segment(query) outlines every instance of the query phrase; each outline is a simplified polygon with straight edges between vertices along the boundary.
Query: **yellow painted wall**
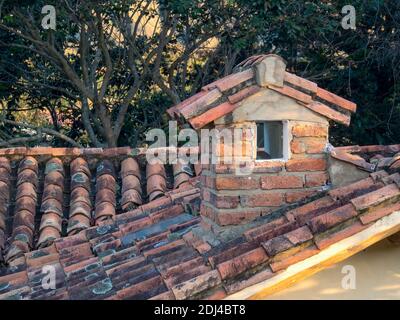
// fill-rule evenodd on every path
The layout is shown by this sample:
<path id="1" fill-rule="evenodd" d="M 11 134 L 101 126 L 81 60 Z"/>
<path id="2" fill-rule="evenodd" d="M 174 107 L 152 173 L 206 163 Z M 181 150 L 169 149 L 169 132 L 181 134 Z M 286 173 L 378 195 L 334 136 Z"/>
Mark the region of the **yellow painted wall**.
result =
<path id="1" fill-rule="evenodd" d="M 385 240 L 384 240 L 348 259 L 307 279 L 302 281 L 287 289 L 268 297 L 267 299 L 280 299 L 284 300 L 297 299 L 400 299 L 400 246 L 396 246 Z M 344 276 L 341 269 L 347 265 L 351 265 L 355 267 L 356 273 L 356 289 L 346 290 L 342 288 L 341 283 Z"/>

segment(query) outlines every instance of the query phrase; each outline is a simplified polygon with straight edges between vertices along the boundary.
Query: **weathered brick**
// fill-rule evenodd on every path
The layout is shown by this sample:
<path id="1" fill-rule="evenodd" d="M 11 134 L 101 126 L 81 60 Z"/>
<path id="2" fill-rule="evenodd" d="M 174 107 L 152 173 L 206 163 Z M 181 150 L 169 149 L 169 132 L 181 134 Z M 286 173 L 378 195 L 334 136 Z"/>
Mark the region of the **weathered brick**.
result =
<path id="1" fill-rule="evenodd" d="M 281 175 L 283 176 L 269 176 L 261 177 L 261 188 L 264 189 L 270 190 L 271 189 L 283 189 L 302 188 L 303 186 L 303 177 L 299 176 L 287 176 Z"/>
<path id="2" fill-rule="evenodd" d="M 307 159 L 300 159 L 290 160 L 286 163 L 286 167 L 287 171 L 291 172 L 295 172 L 316 171 L 325 171 L 327 167 L 327 163 L 325 159 L 305 158 Z"/>
<path id="3" fill-rule="evenodd" d="M 276 173 L 281 172 L 284 166 L 284 162 L 282 161 L 259 161 L 261 162 L 256 162 L 254 163 L 253 172 L 256 173 Z"/>
<path id="4" fill-rule="evenodd" d="M 200 214 L 205 217 L 210 218 L 208 219 L 215 220 L 216 218 L 216 214 L 217 214 L 214 208 L 211 207 L 206 205 L 205 204 L 203 201 L 200 207 Z"/>
<path id="5" fill-rule="evenodd" d="M 286 202 L 291 203 L 293 203 L 298 202 L 314 195 L 319 192 L 315 190 L 304 190 L 302 191 L 297 191 L 287 192 L 285 195 Z"/>
<path id="6" fill-rule="evenodd" d="M 329 127 L 315 124 L 296 124 L 292 129 L 292 134 L 296 137 L 327 137 L 328 133 L 328 128 Z"/>
<path id="7" fill-rule="evenodd" d="M 324 173 L 310 173 L 305 175 L 305 187 L 314 187 L 326 185 L 326 184 L 328 181 L 329 177 L 327 173 L 323 172 Z"/>
<path id="8" fill-rule="evenodd" d="M 226 144 L 222 143 L 218 144 L 216 150 L 216 155 L 219 157 L 227 157 L 228 159 L 231 157 L 244 157 L 251 156 L 253 153 L 253 143 L 248 141 L 244 141 L 238 142 L 235 141 L 230 144 Z"/>
<path id="9" fill-rule="evenodd" d="M 211 193 L 209 189 L 203 188 L 202 187 L 201 193 L 201 197 L 203 201 L 211 202 Z"/>
<path id="10" fill-rule="evenodd" d="M 211 204 L 213 204 L 216 208 L 227 209 L 231 209 L 236 208 L 239 204 L 239 195 L 235 196 L 221 195 L 216 195 L 212 193 L 211 194 Z"/>
<path id="11" fill-rule="evenodd" d="M 244 209 L 235 211 L 229 210 L 222 210 L 218 211 L 217 216 L 217 221 L 221 226 L 232 225 L 240 225 L 238 224 L 249 222 L 257 218 L 270 212 L 270 210 L 252 209 Z"/>
<path id="12" fill-rule="evenodd" d="M 201 178 L 201 182 L 203 186 L 207 188 L 214 189 L 215 187 L 215 177 L 206 175 L 202 175 Z"/>
<path id="13" fill-rule="evenodd" d="M 291 143 L 291 149 L 293 153 L 297 154 L 302 153 L 313 154 L 317 154 L 324 153 L 326 145 L 326 139 L 312 138 L 299 139 L 295 138 Z"/>
<path id="14" fill-rule="evenodd" d="M 260 185 L 260 182 L 258 177 L 251 176 L 239 177 L 218 177 L 218 175 L 215 182 L 215 186 L 217 190 L 247 190 L 258 189 Z"/>
<path id="15" fill-rule="evenodd" d="M 265 193 L 249 195 L 241 195 L 240 197 L 241 205 L 245 207 L 276 207 L 280 206 L 284 204 L 284 193 L 280 192 L 276 192 L 272 193 Z"/>

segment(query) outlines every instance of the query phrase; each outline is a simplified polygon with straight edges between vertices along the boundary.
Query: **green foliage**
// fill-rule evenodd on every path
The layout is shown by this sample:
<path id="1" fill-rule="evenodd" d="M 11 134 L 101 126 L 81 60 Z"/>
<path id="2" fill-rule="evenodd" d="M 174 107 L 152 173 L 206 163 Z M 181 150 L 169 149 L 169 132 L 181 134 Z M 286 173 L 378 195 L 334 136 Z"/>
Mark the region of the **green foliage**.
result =
<path id="1" fill-rule="evenodd" d="M 381 144 L 400 143 L 400 31 L 400 2 L 387 0 L 354 0 L 351 4 L 356 8 L 357 30 L 344 30 L 341 26 L 341 9 L 348 1 L 229 0 L 225 1 L 199 0 L 159 0 L 155 1 L 139 1 L 144 4 L 152 2 L 157 6 L 142 7 L 138 12 L 150 20 L 160 18 L 160 26 L 168 25 L 171 36 L 159 32 L 152 36 L 141 34 L 136 37 L 132 47 L 145 58 L 149 50 L 164 42 L 158 57 L 145 64 L 138 57 L 133 60 L 142 80 L 139 89 L 130 102 L 121 133 L 116 139 L 119 145 L 140 145 L 143 140 L 143 134 L 148 128 L 165 126 L 165 109 L 196 92 L 204 85 L 231 72 L 235 64 L 253 54 L 273 52 L 283 56 L 288 62 L 290 70 L 317 83 L 322 87 L 356 102 L 359 107 L 349 128 L 334 124 L 331 134 L 332 144 Z M 81 110 L 76 107 L 82 96 L 65 76 L 49 59 L 21 48 L 18 44 L 32 46 L 30 42 L 0 28 L 0 100 L 7 101 L 7 114 L 12 120 L 21 99 L 30 107 L 36 106 L 41 110 L 51 110 L 62 119 L 57 130 L 61 130 L 68 136 L 84 144 L 93 144 L 93 140 L 84 129 Z M 91 22 L 95 11 L 102 17 L 104 29 L 112 24 L 121 30 L 128 11 L 140 2 L 135 0 L 67 1 L 76 7 L 82 6 L 91 10 L 79 10 L 79 21 L 70 18 L 70 9 L 64 5 L 64 1 L 18 1 L 18 9 L 33 15 L 39 25 L 42 5 L 53 4 L 57 10 L 57 31 L 40 31 L 43 38 L 52 43 L 60 50 L 78 48 L 80 25 Z M 104 101 L 113 121 L 117 118 L 122 96 L 134 82 L 128 63 L 129 44 L 108 39 L 107 44 L 113 64 L 113 71 Z M 22 21 L 11 12 L 16 1 L 6 1 L 2 10 L 1 23 L 17 29 L 23 28 Z M 79 55 L 64 52 L 69 63 L 78 76 L 82 79 L 82 66 Z M 97 76 L 99 82 L 104 78 L 104 60 L 100 58 Z M 95 43 L 89 50 L 89 57 L 95 58 L 96 35 L 90 35 L 89 40 Z M 38 89 L 34 82 L 46 83 L 47 88 Z M 50 88 L 57 86 L 66 90 L 64 94 Z M 53 140 L 54 145 L 62 144 L 61 140 Z M 96 131 L 103 143 L 105 139 Z M 70 94 L 74 99 L 65 95 Z"/>

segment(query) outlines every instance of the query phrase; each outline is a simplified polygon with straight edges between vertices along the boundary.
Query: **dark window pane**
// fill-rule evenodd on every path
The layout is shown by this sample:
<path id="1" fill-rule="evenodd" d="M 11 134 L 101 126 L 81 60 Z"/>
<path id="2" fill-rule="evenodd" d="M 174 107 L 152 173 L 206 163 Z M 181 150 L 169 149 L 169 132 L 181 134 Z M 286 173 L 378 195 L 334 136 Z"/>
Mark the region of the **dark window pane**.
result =
<path id="1" fill-rule="evenodd" d="M 268 159 L 279 159 L 283 158 L 283 123 L 278 121 L 273 121 L 269 122 L 263 122 L 257 124 L 257 159 L 263 160 Z"/>

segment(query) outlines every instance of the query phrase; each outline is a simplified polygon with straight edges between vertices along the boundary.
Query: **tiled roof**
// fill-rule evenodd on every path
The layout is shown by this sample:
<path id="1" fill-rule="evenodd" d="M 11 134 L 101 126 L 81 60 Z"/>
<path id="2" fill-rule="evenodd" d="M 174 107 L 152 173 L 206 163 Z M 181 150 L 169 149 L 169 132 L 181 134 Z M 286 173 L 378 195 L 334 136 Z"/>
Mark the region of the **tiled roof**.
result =
<path id="1" fill-rule="evenodd" d="M 277 211 L 262 218 L 242 235 L 228 242 L 217 244 L 206 242 L 196 231 L 199 227 L 200 218 L 192 214 L 198 211 L 199 190 L 194 179 L 185 188 L 171 191 L 163 197 L 132 211 L 118 215 L 114 219 L 71 236 L 55 240 L 53 245 L 23 255 L 19 265 L 4 270 L 0 279 L 0 299 L 220 299 L 267 279 L 272 279 L 293 264 L 319 254 L 337 242 L 362 232 L 382 218 L 400 210 L 400 173 L 383 170 L 371 173 L 368 178 L 327 192 L 316 199 L 300 206 Z M 53 265 L 57 274 L 57 290 L 46 291 L 41 284 L 44 275 L 41 268 L 45 265 Z"/>
<path id="2" fill-rule="evenodd" d="M 198 129 L 228 114 L 236 109 L 244 99 L 257 93 L 262 89 L 256 82 L 256 74 L 253 68 L 269 55 L 258 55 L 247 59 L 237 66 L 237 72 L 220 79 L 203 87 L 200 92 L 171 108 L 167 111 L 170 116 L 178 120 L 182 119 L 190 123 L 193 128 Z M 350 125 L 350 114 L 356 112 L 356 104 L 353 103 L 321 88 L 315 83 L 285 71 L 284 80 L 284 86 L 280 87 L 268 84 L 268 88 L 284 95 L 292 98 L 305 107 L 327 118 L 346 125 Z"/>
<path id="3" fill-rule="evenodd" d="M 147 208 L 160 199 L 165 199 L 171 190 L 180 191 L 192 186 L 190 182 L 195 175 L 194 168 L 178 164 L 171 166 L 166 166 L 159 164 L 147 164 L 140 150 L 128 148 L 98 149 L 30 148 L 16 148 L 12 149 L 0 149 L 0 200 L 2 204 L 0 210 L 0 265 L 3 261 L 8 265 L 13 266 L 18 265 L 31 250 L 48 247 L 57 239 L 63 236 L 76 234 L 92 226 L 98 226 L 115 220 L 120 214 L 139 208 Z"/>
<path id="4" fill-rule="evenodd" d="M 390 172 L 396 172 L 400 167 L 400 144 L 396 145 L 386 145 L 354 146 L 338 147 L 333 149 L 330 154 L 333 158 L 352 164 L 359 168 L 359 169 L 371 172 L 382 170 L 386 170 Z"/>

